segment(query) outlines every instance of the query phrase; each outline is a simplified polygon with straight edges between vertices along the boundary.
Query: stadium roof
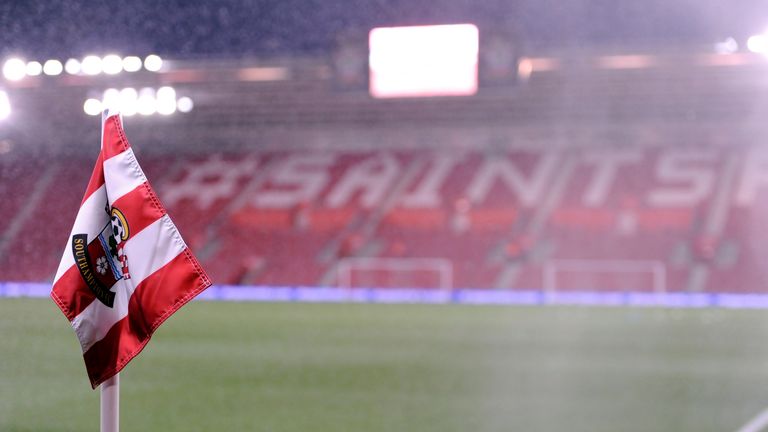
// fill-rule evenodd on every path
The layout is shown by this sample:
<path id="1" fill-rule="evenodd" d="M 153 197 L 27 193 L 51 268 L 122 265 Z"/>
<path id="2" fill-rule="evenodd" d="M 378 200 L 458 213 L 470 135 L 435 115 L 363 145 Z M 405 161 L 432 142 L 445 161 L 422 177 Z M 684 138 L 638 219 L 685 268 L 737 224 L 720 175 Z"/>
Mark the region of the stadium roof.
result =
<path id="1" fill-rule="evenodd" d="M 226 0 L 214 2 L 137 0 L 132 2 L 69 0 L 58 2 L 35 0 L 0 3 L 0 55 L 79 56 L 100 50 L 142 54 L 153 52 L 175 57 L 234 57 L 294 53 L 298 54 L 321 53 L 329 50 L 338 35 L 351 30 L 363 32 L 375 26 L 470 22 L 512 31 L 533 46 L 612 44 L 616 45 L 686 43 L 708 44 L 728 37 L 743 38 L 748 35 L 765 31 L 768 26 L 768 3 L 763 0 L 655 0 L 633 1 L 577 0 L 444 0 L 425 2 L 406 0 Z"/>

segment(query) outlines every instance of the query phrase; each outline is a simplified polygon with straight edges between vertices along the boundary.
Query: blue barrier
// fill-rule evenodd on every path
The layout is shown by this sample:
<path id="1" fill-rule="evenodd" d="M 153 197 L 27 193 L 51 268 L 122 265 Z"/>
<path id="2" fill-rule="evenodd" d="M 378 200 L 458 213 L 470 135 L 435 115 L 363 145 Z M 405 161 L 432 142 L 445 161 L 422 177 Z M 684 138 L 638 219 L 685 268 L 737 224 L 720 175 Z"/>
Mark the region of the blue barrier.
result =
<path id="1" fill-rule="evenodd" d="M 439 290 L 421 289 L 399 289 L 312 287 L 281 287 L 257 286 L 214 285 L 199 295 L 196 300 L 207 301 L 344 303 L 447 304 L 490 305 L 521 305 L 525 306 L 546 305 L 628 307 L 703 308 L 768 309 L 768 294 L 699 293 L 591 292 L 587 291 L 571 292 L 546 292 L 539 290 L 500 290 L 478 289 Z M 51 285 L 47 283 L 0 282 L 0 298 L 43 297 L 49 296 Z"/>

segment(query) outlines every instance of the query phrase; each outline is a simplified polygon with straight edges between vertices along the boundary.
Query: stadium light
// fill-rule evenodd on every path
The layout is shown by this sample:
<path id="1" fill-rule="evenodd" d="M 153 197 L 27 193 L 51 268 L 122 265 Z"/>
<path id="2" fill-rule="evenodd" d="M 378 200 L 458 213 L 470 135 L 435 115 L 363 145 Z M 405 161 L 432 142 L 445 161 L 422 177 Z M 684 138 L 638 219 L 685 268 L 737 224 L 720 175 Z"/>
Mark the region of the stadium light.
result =
<path id="1" fill-rule="evenodd" d="M 120 104 L 120 90 L 112 88 L 104 90 L 101 101 L 105 108 L 118 109 Z"/>
<path id="2" fill-rule="evenodd" d="M 80 60 L 73 58 L 68 59 L 63 65 L 61 61 L 54 59 L 49 59 L 44 62 L 36 61 L 26 62 L 19 58 L 12 58 L 6 61 L 3 67 L 3 73 L 6 79 L 12 81 L 18 81 L 27 76 L 38 76 L 42 74 L 56 76 L 65 71 L 69 74 L 74 75 L 82 74 L 94 76 L 103 73 L 109 75 L 117 75 L 123 71 L 130 72 L 137 72 L 144 66 L 148 71 L 158 72 L 163 67 L 163 61 L 158 55 L 150 55 L 143 62 L 138 56 L 127 56 L 123 58 L 115 54 L 110 54 L 103 57 L 89 55 Z"/>
<path id="3" fill-rule="evenodd" d="M 133 88 L 125 88 L 120 91 L 119 96 L 119 108 L 122 114 L 126 116 L 134 116 L 137 112 L 138 106 L 138 92 Z"/>
<path id="4" fill-rule="evenodd" d="M 89 115 L 94 116 L 99 115 L 101 112 L 103 107 L 102 102 L 97 99 L 93 98 L 88 98 L 85 102 L 83 106 L 84 112 Z"/>
<path id="5" fill-rule="evenodd" d="M 43 67 L 40 62 L 35 61 L 31 61 L 27 63 L 25 67 L 25 71 L 26 75 L 31 76 L 38 76 L 42 73 L 43 69 Z"/>
<path id="6" fill-rule="evenodd" d="M 768 54 L 768 33 L 764 34 L 754 35 L 747 40 L 747 46 L 748 50 L 754 53 L 764 54 Z"/>
<path id="7" fill-rule="evenodd" d="M 153 72 L 157 72 L 161 69 L 163 64 L 163 60 L 157 55 L 153 54 L 146 57 L 144 61 L 144 68 L 149 71 Z"/>
<path id="8" fill-rule="evenodd" d="M 26 63 L 22 60 L 17 58 L 13 58 L 8 60 L 4 63 L 3 70 L 3 74 L 5 78 L 11 81 L 16 81 L 20 80 L 24 78 L 26 74 Z"/>
<path id="9" fill-rule="evenodd" d="M 193 102 L 191 98 L 185 96 L 178 99 L 177 104 L 177 108 L 179 112 L 186 113 L 190 112 L 193 108 Z"/>
<path id="10" fill-rule="evenodd" d="M 517 73 L 520 80 L 524 82 L 529 80 L 533 72 L 533 62 L 528 58 L 521 58 L 518 63 L 518 69 Z"/>
<path id="11" fill-rule="evenodd" d="M 74 75 L 76 75 L 80 73 L 82 68 L 79 60 L 72 58 L 70 58 L 65 62 L 64 67 L 65 71 L 69 74 Z"/>
<path id="12" fill-rule="evenodd" d="M 63 70 L 63 66 L 61 62 L 55 59 L 51 59 L 46 61 L 43 66 L 43 72 L 47 75 L 51 76 L 55 76 L 61 74 Z"/>
<path id="13" fill-rule="evenodd" d="M 123 64 L 122 59 L 118 55 L 110 54 L 103 57 L 101 61 L 102 65 L 102 69 L 104 73 L 110 75 L 114 75 L 120 73 L 123 69 Z"/>
<path id="14" fill-rule="evenodd" d="M 156 110 L 155 90 L 151 88 L 142 88 L 139 92 L 137 100 L 137 112 L 142 115 L 146 116 L 154 114 Z"/>
<path id="15" fill-rule="evenodd" d="M 140 70 L 142 66 L 142 62 L 140 58 L 136 56 L 127 56 L 122 59 L 122 68 L 127 72 L 136 72 Z"/>
<path id="16" fill-rule="evenodd" d="M 177 107 L 176 94 L 175 90 L 171 87 L 161 87 L 157 92 L 157 113 L 164 115 L 169 115 L 175 112 Z"/>
<path id="17" fill-rule="evenodd" d="M 112 109 L 119 110 L 124 116 L 132 116 L 138 114 L 144 116 L 149 116 L 155 114 L 170 115 L 178 111 L 186 113 L 192 110 L 193 106 L 192 100 L 188 97 L 177 98 L 176 90 L 172 87 L 166 86 L 157 89 L 146 87 L 137 91 L 135 88 L 125 88 L 121 89 L 109 88 L 104 91 L 101 100 L 94 98 L 90 98 L 84 102 L 83 108 L 87 115 L 96 115 L 105 109 Z"/>
<path id="18" fill-rule="evenodd" d="M 102 71 L 102 59 L 99 57 L 94 55 L 90 55 L 83 58 L 81 65 L 81 69 L 84 74 L 89 75 L 99 75 Z"/>
<path id="19" fill-rule="evenodd" d="M 9 98 L 6 92 L 0 89 L 0 120 L 5 120 L 10 116 L 11 112 L 11 107 Z"/>
<path id="20" fill-rule="evenodd" d="M 716 53 L 721 54 L 731 54 L 737 52 L 739 48 L 737 41 L 732 37 L 728 37 L 723 41 L 716 43 L 714 47 Z"/>

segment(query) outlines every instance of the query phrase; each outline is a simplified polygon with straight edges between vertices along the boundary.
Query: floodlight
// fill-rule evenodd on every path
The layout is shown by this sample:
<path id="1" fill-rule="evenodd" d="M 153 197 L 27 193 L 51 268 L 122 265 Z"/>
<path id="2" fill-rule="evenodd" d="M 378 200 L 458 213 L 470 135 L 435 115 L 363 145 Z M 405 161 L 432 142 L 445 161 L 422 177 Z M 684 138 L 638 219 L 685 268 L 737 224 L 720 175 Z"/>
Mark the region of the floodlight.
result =
<path id="1" fill-rule="evenodd" d="M 47 75 L 51 76 L 55 76 L 61 74 L 63 70 L 63 66 L 61 62 L 55 59 L 51 59 L 46 61 L 43 66 L 43 72 Z"/>
<path id="2" fill-rule="evenodd" d="M 112 54 L 105 56 L 102 60 L 102 69 L 105 74 L 114 75 L 120 73 L 123 69 L 123 65 L 122 60 L 119 56 Z"/>
<path id="3" fill-rule="evenodd" d="M 105 90 L 102 97 L 102 103 L 105 109 L 107 108 L 114 109 L 118 109 L 120 101 L 120 91 L 114 88 L 110 88 Z"/>
<path id="4" fill-rule="evenodd" d="M 164 115 L 169 115 L 175 112 L 177 107 L 176 94 L 175 90 L 171 87 L 161 87 L 157 92 L 157 113 Z"/>
<path id="5" fill-rule="evenodd" d="M 136 56 L 127 56 L 122 59 L 122 68 L 127 72 L 135 72 L 140 70 L 142 66 L 142 62 L 140 58 Z"/>
<path id="6" fill-rule="evenodd" d="M 157 55 L 153 54 L 146 57 L 144 61 L 144 65 L 145 69 L 152 72 L 156 72 L 161 69 L 163 64 L 163 60 Z"/>
<path id="7" fill-rule="evenodd" d="M 193 102 L 191 98 L 185 96 L 178 99 L 177 103 L 177 107 L 179 112 L 186 113 L 190 112 L 193 108 Z"/>
<path id="8" fill-rule="evenodd" d="M 65 62 L 64 67 L 65 71 L 69 74 L 74 75 L 76 75 L 80 73 L 82 69 L 80 61 L 76 59 L 70 58 Z"/>
<path id="9" fill-rule="evenodd" d="M 155 93 L 154 89 L 150 88 L 142 88 L 140 91 L 136 102 L 137 106 L 137 112 L 140 114 L 145 116 L 153 114 L 156 112 L 156 106 Z"/>
<path id="10" fill-rule="evenodd" d="M 38 76 L 42 73 L 43 69 L 43 67 L 40 62 L 35 61 L 31 61 L 27 63 L 25 67 L 25 71 L 26 75 L 31 76 Z"/>
<path id="11" fill-rule="evenodd" d="M 23 79 L 26 75 L 26 63 L 22 60 L 17 58 L 13 58 L 6 61 L 3 67 L 3 74 L 5 78 L 11 81 L 17 81 Z"/>
<path id="12" fill-rule="evenodd" d="M 99 57 L 94 55 L 90 55 L 83 58 L 81 65 L 82 72 L 88 75 L 97 75 L 102 72 L 102 59 Z"/>
<path id="13" fill-rule="evenodd" d="M 131 116 L 136 114 L 138 109 L 137 103 L 138 97 L 138 93 L 135 89 L 131 88 L 125 88 L 120 91 L 119 98 L 119 108 L 122 114 L 126 116 Z"/>
<path id="14" fill-rule="evenodd" d="M 716 43 L 714 47 L 716 53 L 721 54 L 731 54 L 737 52 L 739 48 L 737 41 L 733 37 L 729 37 L 723 41 Z"/>
<path id="15" fill-rule="evenodd" d="M 768 54 L 768 34 L 760 34 L 758 35 L 754 35 L 749 38 L 747 42 L 747 46 L 748 50 L 754 53 Z"/>
<path id="16" fill-rule="evenodd" d="M 104 106 L 100 100 L 94 98 L 90 98 L 85 101 L 83 106 L 84 112 L 88 115 L 95 116 L 100 114 Z"/>

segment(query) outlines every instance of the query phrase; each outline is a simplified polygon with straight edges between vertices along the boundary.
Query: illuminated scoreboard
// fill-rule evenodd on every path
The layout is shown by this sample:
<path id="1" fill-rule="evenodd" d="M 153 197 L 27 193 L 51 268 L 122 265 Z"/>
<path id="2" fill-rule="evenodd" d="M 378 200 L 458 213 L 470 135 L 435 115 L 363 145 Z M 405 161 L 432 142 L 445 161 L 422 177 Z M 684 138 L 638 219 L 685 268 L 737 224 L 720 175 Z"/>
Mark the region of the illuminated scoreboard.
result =
<path id="1" fill-rule="evenodd" d="M 477 92 L 478 82 L 479 30 L 474 24 L 458 24 L 450 25 L 375 28 L 369 32 L 369 91 L 372 96 L 378 98 L 448 96 L 472 95 Z"/>

